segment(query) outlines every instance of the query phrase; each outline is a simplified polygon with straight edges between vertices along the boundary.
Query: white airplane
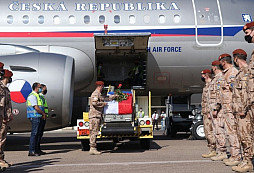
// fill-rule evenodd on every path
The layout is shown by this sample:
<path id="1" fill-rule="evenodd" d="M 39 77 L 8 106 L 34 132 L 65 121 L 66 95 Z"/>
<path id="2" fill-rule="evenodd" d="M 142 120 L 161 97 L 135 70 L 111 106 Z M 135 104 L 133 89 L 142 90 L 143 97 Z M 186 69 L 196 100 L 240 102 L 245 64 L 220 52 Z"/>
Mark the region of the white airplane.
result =
<path id="1" fill-rule="evenodd" d="M 140 93 L 144 95 L 150 90 L 154 96 L 163 98 L 170 93 L 188 96 L 202 91 L 202 83 L 200 79 L 200 71 L 210 67 L 211 62 L 217 59 L 221 53 L 230 53 L 237 48 L 241 48 L 250 54 L 254 46 L 245 42 L 242 28 L 245 23 L 252 22 L 254 1 L 250 0 L 242 1 L 230 0 L 181 0 L 171 1 L 167 0 L 157 1 L 144 0 L 140 1 L 133 0 L 121 1 L 110 0 L 106 2 L 95 0 L 64 0 L 37 1 L 21 0 L 0 0 L 0 44 L 0 61 L 4 63 L 6 68 L 14 72 L 13 81 L 10 85 L 11 94 L 13 105 L 14 120 L 10 125 L 10 131 L 15 132 L 30 131 L 30 124 L 26 117 L 26 107 L 25 103 L 28 95 L 31 91 L 31 85 L 35 82 L 45 83 L 48 88 L 47 98 L 49 106 L 49 116 L 46 127 L 47 130 L 61 128 L 69 125 L 73 114 L 76 118 L 78 110 L 87 111 L 86 103 L 88 97 L 94 89 L 94 84 L 97 79 L 97 71 L 96 67 L 98 62 L 103 62 L 104 80 L 106 84 L 116 85 L 125 81 L 134 66 L 134 62 L 138 61 L 144 70 Z M 73 106 L 73 97 L 76 101 Z"/>

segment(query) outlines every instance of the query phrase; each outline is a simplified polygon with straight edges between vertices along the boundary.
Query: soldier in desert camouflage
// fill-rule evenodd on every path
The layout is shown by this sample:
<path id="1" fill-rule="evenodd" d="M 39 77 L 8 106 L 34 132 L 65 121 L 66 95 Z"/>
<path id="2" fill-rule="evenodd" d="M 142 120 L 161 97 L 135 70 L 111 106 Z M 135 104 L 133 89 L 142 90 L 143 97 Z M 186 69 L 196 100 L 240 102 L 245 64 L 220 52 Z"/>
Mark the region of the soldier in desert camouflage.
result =
<path id="1" fill-rule="evenodd" d="M 216 147 L 216 143 L 212 125 L 212 121 L 210 113 L 208 103 L 209 105 L 208 98 L 209 88 L 211 80 L 211 71 L 207 69 L 201 72 L 203 82 L 204 81 L 205 81 L 205 85 L 203 89 L 202 97 L 202 101 L 201 106 L 202 104 L 202 110 L 204 127 L 205 135 L 208 143 L 208 147 L 210 151 L 206 154 L 202 154 L 202 157 L 207 158 L 211 157 L 216 155 L 216 150 L 215 152 Z"/>
<path id="2" fill-rule="evenodd" d="M 14 74 L 10 71 L 6 69 L 2 70 L 0 71 L 2 71 L 0 85 L 0 120 L 1 124 L 0 131 L 0 167 L 9 167 L 11 164 L 7 162 L 4 158 L 5 157 L 4 150 L 4 146 L 5 146 L 9 122 L 12 121 L 13 117 L 12 112 L 12 106 L 11 101 L 10 92 L 7 86 L 7 84 L 11 82 L 12 81 L 11 78 L 13 75 Z"/>
<path id="3" fill-rule="evenodd" d="M 230 159 L 225 159 L 227 158 L 226 155 L 223 155 L 225 158 L 223 161 L 226 165 L 230 166 L 234 166 L 239 164 L 241 160 L 240 151 L 240 146 L 237 134 L 236 124 L 236 120 L 233 114 L 232 105 L 232 93 L 234 86 L 235 77 L 238 72 L 238 71 L 232 64 L 232 59 L 230 55 L 228 54 L 223 54 L 219 56 L 219 60 L 224 69 L 223 72 L 224 77 L 221 83 L 221 103 L 217 103 L 217 104 L 222 106 L 223 116 L 223 120 L 221 125 L 220 128 L 224 128 L 227 136 L 228 136 L 228 139 L 230 147 L 230 152 L 231 156 Z M 218 158 L 214 157 L 210 158 L 213 160 L 218 160 Z M 220 161 L 223 157 L 221 156 L 217 156 L 221 158 L 219 159 Z"/>
<path id="4" fill-rule="evenodd" d="M 212 119 L 213 130 L 215 137 L 216 143 L 217 155 L 220 156 L 215 158 L 222 159 L 226 158 L 226 148 L 225 143 L 226 145 L 226 140 L 224 128 L 220 128 L 221 123 L 222 125 L 223 118 L 223 114 L 221 110 L 221 105 L 218 105 L 216 104 L 220 102 L 221 92 L 220 87 L 223 76 L 221 69 L 220 63 L 217 59 L 217 61 L 213 61 L 211 65 L 212 65 L 212 70 L 214 74 L 215 75 L 210 84 L 209 91 L 208 103 L 209 111 L 211 115 Z"/>
<path id="5" fill-rule="evenodd" d="M 237 124 L 236 122 L 239 140 L 239 141 L 242 147 L 242 153 L 243 159 L 241 163 L 237 166 L 232 167 L 233 170 L 239 172 L 244 172 L 248 171 L 253 170 L 252 160 L 253 156 L 253 128 L 251 123 L 252 115 L 251 117 L 251 112 L 248 108 L 247 103 L 248 97 L 247 86 L 249 77 L 248 66 L 247 62 L 246 61 L 247 57 L 247 53 L 244 50 L 240 49 L 236 49 L 233 53 L 235 66 L 239 67 L 240 69 L 235 78 L 235 86 L 233 92 L 233 112 L 236 118 Z"/>
<path id="6" fill-rule="evenodd" d="M 105 98 L 101 96 L 101 92 L 102 92 L 104 86 L 104 82 L 100 81 L 97 81 L 96 84 L 96 88 L 94 92 L 92 94 L 90 98 L 90 103 L 89 118 L 89 122 L 90 140 L 90 149 L 89 153 L 92 155 L 99 155 L 102 153 L 98 151 L 97 152 L 96 138 L 98 134 L 101 122 L 103 109 L 107 104 L 107 103 L 103 101 L 107 100 L 111 100 L 116 98 L 117 97 L 116 95 L 112 95 L 108 98 Z"/>

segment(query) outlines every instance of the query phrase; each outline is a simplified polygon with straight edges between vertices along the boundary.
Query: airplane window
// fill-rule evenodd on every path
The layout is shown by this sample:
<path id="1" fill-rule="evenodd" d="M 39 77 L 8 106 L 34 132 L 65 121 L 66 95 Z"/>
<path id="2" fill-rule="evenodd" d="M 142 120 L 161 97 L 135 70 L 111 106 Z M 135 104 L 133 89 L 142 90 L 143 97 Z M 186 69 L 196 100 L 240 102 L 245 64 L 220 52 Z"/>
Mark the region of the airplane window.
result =
<path id="1" fill-rule="evenodd" d="M 38 22 L 39 24 L 43 24 L 44 22 L 44 16 L 40 15 L 38 18 Z"/>
<path id="2" fill-rule="evenodd" d="M 135 16 L 134 15 L 130 15 L 129 18 L 129 23 L 131 24 L 135 24 L 136 20 Z"/>
<path id="3" fill-rule="evenodd" d="M 24 24 L 28 24 L 29 22 L 29 16 L 28 15 L 24 15 L 23 18 L 23 22 Z"/>
<path id="4" fill-rule="evenodd" d="M 161 23 L 161 24 L 165 23 L 166 19 L 167 18 L 163 15 L 159 15 L 159 23 Z"/>
<path id="5" fill-rule="evenodd" d="M 105 16 L 104 15 L 100 15 L 99 18 L 99 22 L 100 24 L 104 24 L 105 22 Z"/>
<path id="6" fill-rule="evenodd" d="M 174 20 L 173 18 L 174 23 L 180 23 L 181 20 L 180 15 L 176 14 L 175 16 L 174 14 Z"/>
<path id="7" fill-rule="evenodd" d="M 150 21 L 150 16 L 149 15 L 145 15 L 144 17 L 144 21 L 145 23 L 149 23 Z"/>
<path id="8" fill-rule="evenodd" d="M 117 24 L 121 23 L 120 22 L 120 16 L 119 15 L 115 15 L 114 18 L 114 22 Z"/>
<path id="9" fill-rule="evenodd" d="M 12 15 L 8 15 L 7 18 L 7 22 L 8 24 L 12 24 L 13 22 L 13 16 Z"/>
<path id="10" fill-rule="evenodd" d="M 90 22 L 90 16 L 86 15 L 85 17 L 84 15 L 84 22 L 85 24 L 89 24 Z"/>
<path id="11" fill-rule="evenodd" d="M 70 24 L 75 24 L 76 23 L 76 19 L 72 14 L 70 17 L 69 15 L 69 20 Z"/>
<path id="12" fill-rule="evenodd" d="M 61 20 L 59 16 L 57 15 L 53 17 L 53 20 L 54 24 L 60 24 Z"/>

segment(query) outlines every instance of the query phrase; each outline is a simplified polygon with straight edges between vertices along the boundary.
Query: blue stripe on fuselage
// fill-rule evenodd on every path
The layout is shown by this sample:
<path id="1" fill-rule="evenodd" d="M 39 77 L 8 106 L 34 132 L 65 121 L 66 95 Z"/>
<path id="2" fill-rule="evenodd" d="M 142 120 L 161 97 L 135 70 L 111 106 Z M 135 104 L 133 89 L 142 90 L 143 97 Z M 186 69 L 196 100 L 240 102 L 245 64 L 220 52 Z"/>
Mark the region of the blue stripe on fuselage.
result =
<path id="1" fill-rule="evenodd" d="M 108 33 L 130 33 L 149 32 L 152 34 L 156 34 L 175 35 L 195 35 L 195 28 L 180 28 L 176 29 L 150 29 L 132 30 L 108 30 Z M 198 35 L 201 36 L 221 36 L 221 28 L 219 27 L 211 27 L 209 28 L 198 28 Z M 240 27 L 236 26 L 238 27 L 225 27 L 223 28 L 224 34 L 222 35 L 227 36 L 234 36 L 243 29 Z M 72 31 L 72 33 L 104 33 L 104 30 L 100 30 L 102 31 Z"/>

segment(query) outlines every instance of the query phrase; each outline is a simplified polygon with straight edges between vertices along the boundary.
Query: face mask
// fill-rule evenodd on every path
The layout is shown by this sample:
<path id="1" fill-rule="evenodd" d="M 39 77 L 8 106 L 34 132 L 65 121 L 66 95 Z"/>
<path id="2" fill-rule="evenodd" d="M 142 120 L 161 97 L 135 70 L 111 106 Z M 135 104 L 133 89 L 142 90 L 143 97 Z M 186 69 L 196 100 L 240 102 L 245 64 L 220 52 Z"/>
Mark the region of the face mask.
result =
<path id="1" fill-rule="evenodd" d="M 45 90 L 43 92 L 45 96 L 47 94 L 47 90 Z"/>
<path id="2" fill-rule="evenodd" d="M 239 67 L 239 64 L 238 66 L 234 60 L 234 65 L 235 67 Z"/>
<path id="3" fill-rule="evenodd" d="M 219 67 L 222 71 L 223 69 L 223 67 L 220 63 Z"/>
<path id="4" fill-rule="evenodd" d="M 211 70 L 211 74 L 214 74 L 214 72 L 212 68 Z"/>
<path id="5" fill-rule="evenodd" d="M 12 78 L 9 78 L 8 81 L 8 83 L 11 83 L 12 82 Z"/>
<path id="6" fill-rule="evenodd" d="M 201 77 L 201 79 L 204 83 L 205 82 L 205 78 L 203 77 Z"/>
<path id="7" fill-rule="evenodd" d="M 250 35 L 246 35 L 245 38 L 246 42 L 251 43 L 252 43 L 252 37 Z"/>
<path id="8" fill-rule="evenodd" d="M 39 87 L 38 93 L 41 93 L 42 91 L 41 87 L 40 89 Z"/>
<path id="9" fill-rule="evenodd" d="M 98 69 L 102 69 L 102 66 L 98 66 Z"/>

